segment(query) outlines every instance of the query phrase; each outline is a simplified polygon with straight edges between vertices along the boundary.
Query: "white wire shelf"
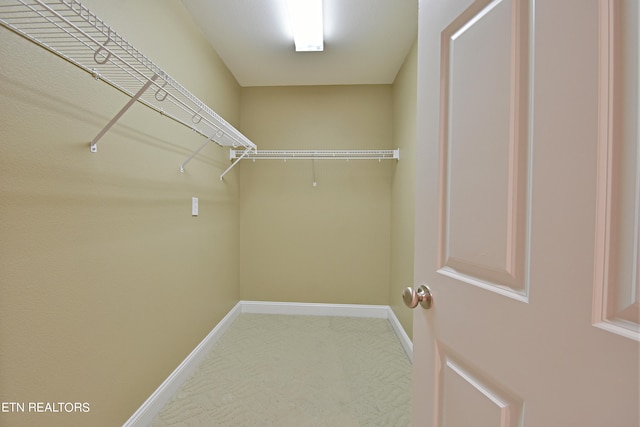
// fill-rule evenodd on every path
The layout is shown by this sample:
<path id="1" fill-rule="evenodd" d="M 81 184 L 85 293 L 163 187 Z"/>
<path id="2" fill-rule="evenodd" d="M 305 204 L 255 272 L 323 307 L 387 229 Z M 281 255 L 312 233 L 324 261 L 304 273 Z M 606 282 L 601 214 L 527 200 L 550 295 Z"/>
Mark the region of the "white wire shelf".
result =
<path id="1" fill-rule="evenodd" d="M 399 149 L 393 150 L 236 150 L 230 149 L 230 160 L 237 160 L 244 159 L 287 160 L 291 159 L 302 160 L 348 160 L 352 159 L 359 160 L 377 160 L 392 159 L 399 160 Z"/>
<path id="2" fill-rule="evenodd" d="M 137 101 L 193 130 L 206 138 L 205 143 L 194 152 L 181 166 L 181 170 L 211 139 L 221 146 L 237 148 L 255 149 L 256 145 L 248 139 L 125 40 L 77 0 L 2 0 L 0 4 L 0 24 L 75 65 L 131 97 L 129 101 L 122 109 L 91 142 L 91 151 L 95 152 L 98 141 L 132 104 Z"/>

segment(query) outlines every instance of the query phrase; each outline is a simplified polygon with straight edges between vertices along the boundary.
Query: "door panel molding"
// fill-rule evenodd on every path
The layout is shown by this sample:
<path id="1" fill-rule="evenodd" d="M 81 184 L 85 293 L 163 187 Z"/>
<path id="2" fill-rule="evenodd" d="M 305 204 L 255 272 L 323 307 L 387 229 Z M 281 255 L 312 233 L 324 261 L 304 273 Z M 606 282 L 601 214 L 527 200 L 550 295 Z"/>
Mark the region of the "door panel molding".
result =
<path id="1" fill-rule="evenodd" d="M 638 119 L 639 107 L 638 57 L 637 48 L 640 38 L 638 33 L 639 9 L 637 2 L 621 0 L 600 0 L 599 54 L 599 117 L 597 167 L 596 236 L 594 279 L 593 322 L 595 326 L 626 337 L 640 341 L 640 276 L 638 269 L 640 262 L 640 153 Z M 632 46 L 625 50 L 623 46 Z"/>
<path id="2" fill-rule="evenodd" d="M 530 0 L 477 0 L 457 17 L 441 34 L 441 67 L 439 188 L 438 273 L 525 302 L 529 294 L 528 260 L 529 256 L 530 184 L 531 117 L 532 87 L 532 4 Z M 472 176 L 466 173 L 471 163 L 484 172 Z M 493 141 L 490 147 L 474 146 L 474 142 L 481 139 Z M 476 70 L 472 79 L 462 71 Z M 479 103 L 476 99 L 487 99 L 489 105 Z M 490 250 L 485 244 L 491 241 Z"/>
<path id="3" fill-rule="evenodd" d="M 436 387 L 440 390 L 441 399 L 438 404 L 437 425 L 441 427 L 476 425 L 504 427 L 518 427 L 523 425 L 524 405 L 523 399 L 516 394 L 510 391 L 469 362 L 464 361 L 439 341 L 437 347 L 437 352 L 439 371 Z"/>

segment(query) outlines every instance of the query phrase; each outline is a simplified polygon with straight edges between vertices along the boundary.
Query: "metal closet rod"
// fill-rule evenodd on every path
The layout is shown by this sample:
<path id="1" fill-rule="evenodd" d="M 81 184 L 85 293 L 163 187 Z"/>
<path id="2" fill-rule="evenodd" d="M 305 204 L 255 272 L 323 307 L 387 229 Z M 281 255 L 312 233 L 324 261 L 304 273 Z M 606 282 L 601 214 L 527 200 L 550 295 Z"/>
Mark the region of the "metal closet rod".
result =
<path id="1" fill-rule="evenodd" d="M 222 146 L 255 150 L 256 145 L 152 62 L 77 0 L 15 0 L 0 4 L 0 25 L 18 34 L 75 65 L 129 96 L 130 100 L 97 135 L 91 142 L 91 151 L 95 152 L 98 141 L 136 101 L 178 122 L 205 137 L 206 141 L 181 165 L 181 170 L 211 140 Z"/>
<path id="2" fill-rule="evenodd" d="M 256 150 L 236 150 L 230 149 L 230 160 L 250 159 L 279 160 L 287 160 L 291 159 L 298 160 L 348 160 L 352 159 L 359 160 L 377 160 L 392 159 L 399 160 L 400 155 L 399 149 L 391 150 Z"/>

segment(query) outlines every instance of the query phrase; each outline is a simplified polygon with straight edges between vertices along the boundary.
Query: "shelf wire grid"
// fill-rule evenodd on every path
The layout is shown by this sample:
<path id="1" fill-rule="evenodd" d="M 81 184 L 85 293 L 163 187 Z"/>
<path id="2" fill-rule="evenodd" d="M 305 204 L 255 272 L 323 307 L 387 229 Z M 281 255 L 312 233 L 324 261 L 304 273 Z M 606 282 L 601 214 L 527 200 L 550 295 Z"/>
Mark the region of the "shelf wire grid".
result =
<path id="1" fill-rule="evenodd" d="M 222 146 L 253 148 L 257 146 L 156 65 L 78 1 L 74 0 L 43 1 L 39 0 L 21 0 L 11 1 L 1 0 L 0 5 L 0 24 L 41 46 L 133 98 L 146 83 L 151 82 L 150 86 L 137 100 L 148 107 L 176 121 Z"/>
<path id="2" fill-rule="evenodd" d="M 283 160 L 291 159 L 308 160 L 344 160 L 357 159 L 366 160 L 371 159 L 375 160 L 392 159 L 399 160 L 399 149 L 394 150 L 254 150 L 246 153 L 240 150 L 231 150 L 230 156 L 232 160 L 241 158 L 250 159 Z"/>

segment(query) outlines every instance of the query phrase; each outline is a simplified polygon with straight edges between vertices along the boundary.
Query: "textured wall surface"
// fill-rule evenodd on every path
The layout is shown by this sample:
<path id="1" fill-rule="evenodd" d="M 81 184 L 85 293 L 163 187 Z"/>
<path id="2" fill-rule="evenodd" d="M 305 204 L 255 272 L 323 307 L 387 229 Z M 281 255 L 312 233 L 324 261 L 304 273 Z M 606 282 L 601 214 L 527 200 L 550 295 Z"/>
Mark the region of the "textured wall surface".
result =
<path id="1" fill-rule="evenodd" d="M 315 160 L 316 188 L 312 184 L 314 167 L 311 160 L 260 160 L 244 162 L 240 167 L 241 267 L 240 278 L 242 299 L 331 303 L 388 304 L 390 229 L 390 179 L 395 161 L 345 160 Z M 363 86 L 334 86 L 243 88 L 241 124 L 244 133 L 258 144 L 259 149 L 392 149 L 392 102 L 390 85 Z"/>
<path id="2" fill-rule="evenodd" d="M 0 315 L 0 402 L 88 402 L 89 413 L 0 413 L 0 425 L 120 426 L 238 301 L 238 185 L 235 171 L 222 183 L 217 177 L 228 164 L 228 152 L 212 144 L 180 174 L 177 168 L 203 140 L 192 131 L 140 105 L 134 105 L 102 139 L 95 154 L 89 152 L 89 142 L 124 105 L 128 98 L 90 75 L 5 29 L 0 27 Z M 230 122 L 239 122 L 239 87 L 178 2 L 119 1 L 85 1 L 86 5 L 132 44 Z M 200 216 L 191 218 L 191 197 L 199 197 Z"/>

